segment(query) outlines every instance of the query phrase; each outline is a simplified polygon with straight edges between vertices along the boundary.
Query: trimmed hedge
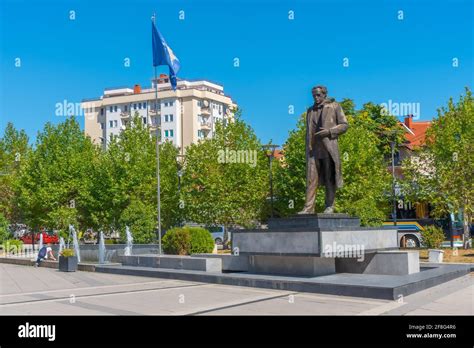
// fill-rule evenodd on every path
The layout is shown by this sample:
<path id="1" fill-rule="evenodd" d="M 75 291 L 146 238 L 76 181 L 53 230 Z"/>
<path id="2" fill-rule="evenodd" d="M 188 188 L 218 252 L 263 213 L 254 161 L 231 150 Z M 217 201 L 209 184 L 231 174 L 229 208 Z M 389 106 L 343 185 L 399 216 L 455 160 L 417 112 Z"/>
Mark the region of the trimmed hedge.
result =
<path id="1" fill-rule="evenodd" d="M 214 241 L 209 231 L 200 227 L 192 227 L 186 226 L 184 227 L 176 227 L 169 230 L 166 233 L 163 237 L 162 243 L 164 252 L 168 254 L 181 255 L 187 255 L 195 253 L 212 253 L 214 246 Z"/>
<path id="2" fill-rule="evenodd" d="M 185 255 L 189 254 L 189 250 L 191 249 L 191 238 L 189 230 L 185 228 L 176 227 L 171 229 L 167 231 L 162 240 L 162 245 L 163 249 L 166 254 L 181 255 Z"/>
<path id="3" fill-rule="evenodd" d="M 204 228 L 198 227 L 189 227 L 190 232 L 191 236 L 191 247 L 190 254 L 201 253 L 212 253 L 215 243 L 210 232 Z"/>

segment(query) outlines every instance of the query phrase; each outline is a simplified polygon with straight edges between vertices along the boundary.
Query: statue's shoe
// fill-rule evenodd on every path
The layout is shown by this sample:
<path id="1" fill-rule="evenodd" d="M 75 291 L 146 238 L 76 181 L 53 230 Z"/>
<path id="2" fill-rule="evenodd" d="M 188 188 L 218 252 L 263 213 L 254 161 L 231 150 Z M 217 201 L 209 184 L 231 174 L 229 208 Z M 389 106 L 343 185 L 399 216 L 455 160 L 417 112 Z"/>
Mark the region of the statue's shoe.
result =
<path id="1" fill-rule="evenodd" d="M 296 214 L 301 215 L 313 214 L 313 212 L 309 210 L 305 209 L 301 211 Z"/>
<path id="2" fill-rule="evenodd" d="M 327 207 L 324 211 L 323 213 L 326 214 L 333 214 L 334 212 L 334 207 L 330 206 L 331 207 Z"/>

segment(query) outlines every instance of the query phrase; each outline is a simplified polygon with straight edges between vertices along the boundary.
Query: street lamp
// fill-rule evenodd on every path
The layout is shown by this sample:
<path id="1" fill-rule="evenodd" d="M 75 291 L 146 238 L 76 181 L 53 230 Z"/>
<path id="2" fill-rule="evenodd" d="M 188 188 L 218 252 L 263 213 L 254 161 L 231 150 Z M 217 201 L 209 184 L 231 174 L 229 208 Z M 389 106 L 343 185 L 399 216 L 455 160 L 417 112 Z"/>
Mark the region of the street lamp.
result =
<path id="1" fill-rule="evenodd" d="M 274 156 L 275 149 L 279 147 L 279 145 L 268 143 L 270 144 L 262 145 L 263 149 L 267 151 L 267 155 L 269 159 L 269 174 L 270 188 L 271 208 L 271 216 L 273 219 L 274 215 L 274 202 L 273 189 L 272 168 L 272 163 Z"/>

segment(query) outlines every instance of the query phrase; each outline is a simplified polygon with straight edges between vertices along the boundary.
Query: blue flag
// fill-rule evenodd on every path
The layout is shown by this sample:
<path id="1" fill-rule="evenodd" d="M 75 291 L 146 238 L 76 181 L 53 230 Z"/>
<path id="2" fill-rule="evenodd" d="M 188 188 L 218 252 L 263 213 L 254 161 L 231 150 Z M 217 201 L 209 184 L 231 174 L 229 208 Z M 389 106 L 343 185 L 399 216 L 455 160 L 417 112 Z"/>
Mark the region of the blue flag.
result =
<path id="1" fill-rule="evenodd" d="M 180 68 L 180 64 L 178 58 L 174 54 L 171 48 L 167 44 L 165 40 L 161 34 L 157 29 L 153 21 L 152 22 L 152 39 L 153 61 L 153 66 L 167 65 L 169 68 L 169 75 L 172 88 L 176 90 L 177 81 L 176 76 Z"/>

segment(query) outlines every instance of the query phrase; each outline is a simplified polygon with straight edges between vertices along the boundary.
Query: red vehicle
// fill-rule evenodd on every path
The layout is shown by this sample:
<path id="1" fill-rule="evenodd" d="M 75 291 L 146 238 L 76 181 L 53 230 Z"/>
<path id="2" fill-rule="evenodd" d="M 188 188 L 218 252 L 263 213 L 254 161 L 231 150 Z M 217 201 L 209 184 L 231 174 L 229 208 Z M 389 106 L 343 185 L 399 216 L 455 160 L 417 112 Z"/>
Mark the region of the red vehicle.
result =
<path id="1" fill-rule="evenodd" d="M 34 238 L 34 240 L 35 244 L 40 242 L 40 234 L 42 234 L 43 238 L 43 244 L 55 244 L 59 243 L 59 239 L 57 234 L 52 231 L 46 231 L 44 230 L 38 233 L 35 233 Z M 31 233 L 25 233 L 20 239 L 22 240 L 24 244 L 31 244 L 32 240 L 32 236 Z"/>

